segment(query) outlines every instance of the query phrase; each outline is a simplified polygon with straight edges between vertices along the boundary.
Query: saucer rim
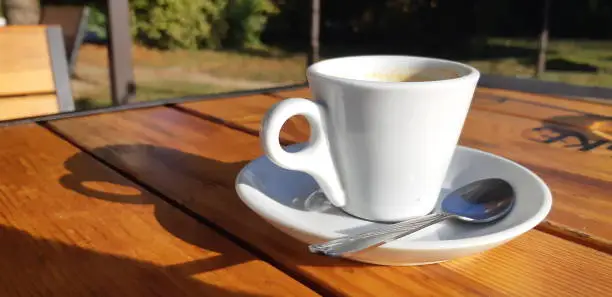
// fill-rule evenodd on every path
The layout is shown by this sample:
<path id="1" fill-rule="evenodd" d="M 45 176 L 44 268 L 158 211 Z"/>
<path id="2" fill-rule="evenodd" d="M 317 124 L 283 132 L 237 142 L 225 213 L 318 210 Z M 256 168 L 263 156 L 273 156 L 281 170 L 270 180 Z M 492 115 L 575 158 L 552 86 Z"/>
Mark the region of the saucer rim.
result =
<path id="1" fill-rule="evenodd" d="M 448 250 L 470 248 L 481 246 L 491 245 L 510 240 L 532 229 L 546 218 L 552 207 L 552 194 L 546 183 L 532 171 L 516 162 L 492 153 L 464 146 L 456 145 L 456 151 L 461 150 L 474 154 L 488 156 L 513 166 L 517 167 L 525 174 L 536 181 L 538 187 L 542 194 L 536 196 L 541 196 L 542 203 L 540 209 L 531 216 L 516 225 L 505 230 L 489 234 L 459 239 L 439 240 L 421 240 L 417 239 L 409 241 L 394 241 L 378 247 L 386 250 L 393 251 L 420 250 Z M 268 158 L 265 154 L 252 160 L 240 170 L 235 181 L 235 187 L 238 195 L 243 202 L 254 212 L 265 220 L 269 221 L 274 225 L 279 225 L 289 229 L 295 230 L 306 235 L 323 240 L 330 240 L 340 236 L 332 236 L 328 233 L 336 233 L 332 231 L 325 230 L 317 232 L 313 232 L 286 220 L 280 220 L 277 216 L 266 209 L 256 206 L 251 199 L 244 198 L 252 194 L 246 194 L 240 182 L 243 177 L 245 172 L 250 169 L 253 163 L 259 159 Z M 306 143 L 295 143 L 287 147 L 304 145 Z"/>

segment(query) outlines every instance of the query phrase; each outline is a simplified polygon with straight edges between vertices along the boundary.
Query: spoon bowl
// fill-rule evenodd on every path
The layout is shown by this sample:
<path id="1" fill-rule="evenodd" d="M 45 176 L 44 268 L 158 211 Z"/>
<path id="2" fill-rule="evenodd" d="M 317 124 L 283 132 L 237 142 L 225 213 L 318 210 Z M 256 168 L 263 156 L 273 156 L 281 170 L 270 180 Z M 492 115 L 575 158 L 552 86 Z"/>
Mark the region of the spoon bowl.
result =
<path id="1" fill-rule="evenodd" d="M 442 202 L 441 207 L 442 212 L 454 215 L 453 217 L 462 221 L 474 223 L 485 223 L 495 221 L 508 214 L 511 210 L 515 201 L 515 194 L 511 185 L 503 179 L 491 178 L 473 182 L 452 192 L 445 197 Z"/>

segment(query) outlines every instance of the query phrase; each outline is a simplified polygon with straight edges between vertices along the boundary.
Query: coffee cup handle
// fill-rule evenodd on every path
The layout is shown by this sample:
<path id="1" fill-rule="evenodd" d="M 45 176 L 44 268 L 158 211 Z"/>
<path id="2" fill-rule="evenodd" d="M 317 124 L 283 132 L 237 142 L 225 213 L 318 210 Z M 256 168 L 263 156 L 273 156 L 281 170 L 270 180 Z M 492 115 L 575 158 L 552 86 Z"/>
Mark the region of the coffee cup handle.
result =
<path id="1" fill-rule="evenodd" d="M 338 207 L 343 207 L 346 203 L 345 194 L 331 156 L 323 107 L 319 104 L 307 99 L 299 98 L 290 98 L 277 103 L 267 112 L 262 122 L 260 137 L 264 151 L 270 160 L 277 165 L 286 169 L 301 171 L 309 174 L 315 179 L 332 204 Z M 288 119 L 297 115 L 303 115 L 307 120 L 311 128 L 311 133 L 308 145 L 299 152 L 292 153 L 288 152 L 280 145 L 279 138 L 282 126 Z"/>

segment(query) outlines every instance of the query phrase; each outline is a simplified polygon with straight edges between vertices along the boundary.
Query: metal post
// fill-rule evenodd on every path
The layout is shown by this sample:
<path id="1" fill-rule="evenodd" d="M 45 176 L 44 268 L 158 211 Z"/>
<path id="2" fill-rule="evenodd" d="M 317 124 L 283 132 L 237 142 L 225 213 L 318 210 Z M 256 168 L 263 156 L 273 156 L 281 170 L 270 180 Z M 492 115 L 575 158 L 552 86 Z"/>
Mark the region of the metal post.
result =
<path id="1" fill-rule="evenodd" d="M 320 0 L 311 0 L 312 2 L 311 20 L 310 51 L 308 55 L 308 59 L 307 63 L 310 65 L 318 61 L 320 57 L 319 56 L 319 44 L 320 22 Z"/>
<path id="2" fill-rule="evenodd" d="M 107 29 L 109 44 L 108 51 L 111 93 L 112 99 L 114 105 L 121 105 L 127 103 L 130 97 L 135 94 L 135 88 L 132 58 L 132 41 L 130 33 L 130 17 L 128 0 L 107 0 L 107 12 L 108 20 Z"/>

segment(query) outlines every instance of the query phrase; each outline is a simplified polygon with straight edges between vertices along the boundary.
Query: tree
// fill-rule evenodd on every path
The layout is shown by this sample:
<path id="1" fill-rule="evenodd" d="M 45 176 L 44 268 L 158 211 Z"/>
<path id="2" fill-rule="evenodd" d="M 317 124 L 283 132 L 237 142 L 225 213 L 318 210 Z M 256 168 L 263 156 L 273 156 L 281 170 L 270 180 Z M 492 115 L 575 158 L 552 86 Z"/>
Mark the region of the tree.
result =
<path id="1" fill-rule="evenodd" d="M 40 4 L 38 0 L 2 0 L 3 11 L 8 25 L 17 25 L 38 24 L 40 17 Z"/>
<path id="2" fill-rule="evenodd" d="M 320 58 L 319 53 L 319 42 L 320 20 L 320 0 L 312 0 L 311 16 L 311 20 L 310 43 L 310 50 L 307 63 L 310 65 L 317 62 Z"/>
<path id="3" fill-rule="evenodd" d="M 546 70 L 546 53 L 548 45 L 549 37 L 549 15 L 551 0 L 544 0 L 543 17 L 542 30 L 540 36 L 539 48 L 539 52 L 537 64 L 536 77 L 540 77 Z"/>

